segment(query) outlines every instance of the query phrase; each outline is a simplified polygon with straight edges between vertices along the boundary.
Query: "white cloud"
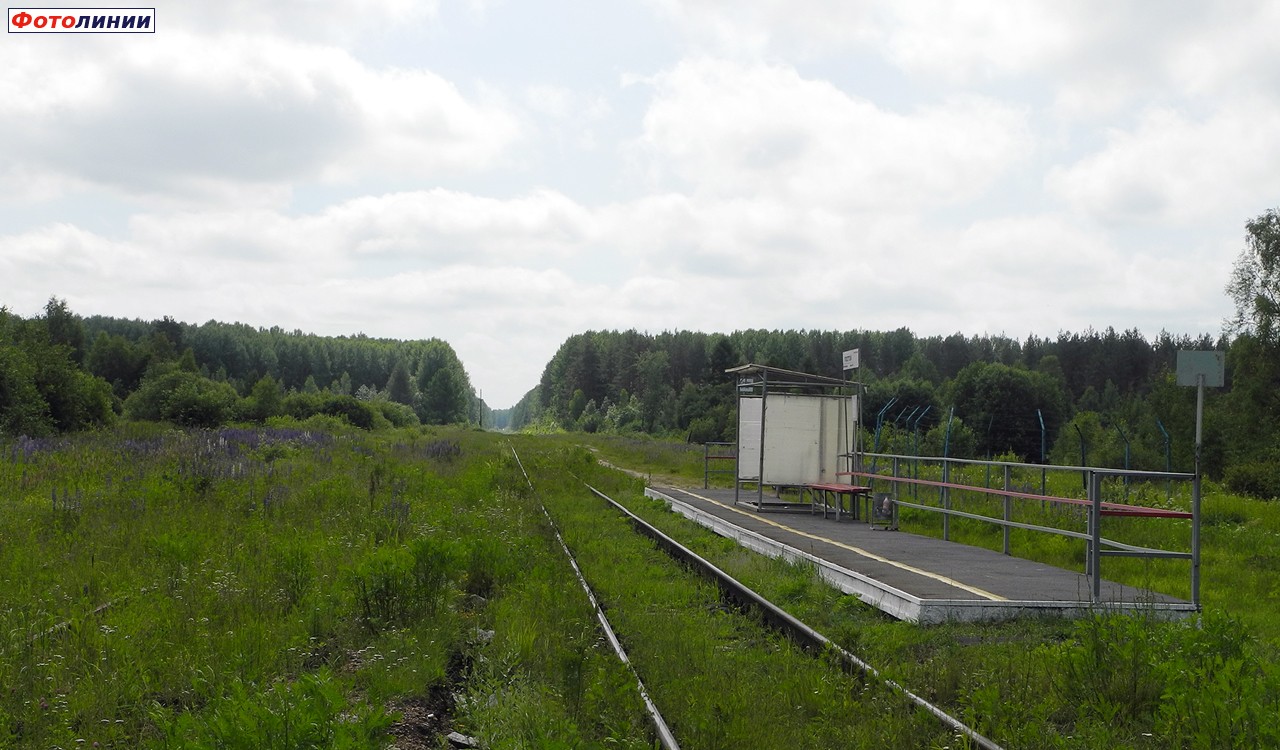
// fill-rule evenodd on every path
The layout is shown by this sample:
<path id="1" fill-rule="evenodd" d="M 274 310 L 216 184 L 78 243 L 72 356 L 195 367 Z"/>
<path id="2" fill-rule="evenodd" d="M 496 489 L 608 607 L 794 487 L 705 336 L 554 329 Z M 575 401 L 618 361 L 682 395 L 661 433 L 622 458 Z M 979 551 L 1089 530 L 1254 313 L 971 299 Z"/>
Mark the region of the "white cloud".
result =
<path id="1" fill-rule="evenodd" d="M 175 3 L 157 9 L 157 29 L 178 29 L 204 34 L 228 32 L 268 33 L 274 35 L 348 42 L 362 36 L 385 33 L 388 28 L 431 21 L 439 15 L 441 0 L 363 0 L 359 4 L 325 3 L 314 0 L 275 0 L 271 3 L 252 0 L 223 0 L 217 3 Z"/>
<path id="2" fill-rule="evenodd" d="M 587 329 L 910 328 L 920 333 L 1052 333 L 1090 326 L 1197 332 L 1217 327 L 1227 305 L 1221 290 L 1245 220 L 1270 206 L 1280 188 L 1280 48 L 1272 43 L 1280 5 L 1262 0 L 1219 6 L 1085 3 L 895 2 L 888 0 L 649 0 L 667 27 L 636 10 L 602 9 L 530 30 L 530 15 L 484 0 L 377 0 L 357 7 L 306 1 L 232 3 L 161 7 L 156 35 L 25 38 L 6 46 L 0 78 L 0 268 L 5 304 L 31 315 L 54 293 L 85 314 L 233 320 L 334 334 L 445 338 L 453 344 L 493 406 L 507 406 L 529 388 L 564 337 Z M 591 72 L 549 62 L 558 33 L 601 42 Z"/>
<path id="3" fill-rule="evenodd" d="M 1098 23 L 1089 10 L 1059 3 L 1003 3 L 992 0 L 957 3 L 940 0 L 926 0 L 908 3 L 880 0 L 652 0 L 662 13 L 705 50 L 741 57 L 802 59 L 832 57 L 851 52 L 866 52 L 882 56 L 904 71 L 954 82 L 968 82 L 1025 73 L 1060 61 Z"/>
<path id="4" fill-rule="evenodd" d="M 1280 142 L 1272 135 L 1280 130 L 1280 104 L 1254 100 L 1228 106 L 1201 120 L 1169 109 L 1149 110 L 1133 130 L 1112 130 L 1104 148 L 1068 166 L 1055 167 L 1045 176 L 1046 189 L 1078 210 L 1106 221 L 1130 221 L 1187 224 L 1234 214 L 1242 222 L 1262 202 L 1280 192 Z"/>
<path id="5" fill-rule="evenodd" d="M 54 66 L 30 47 L 16 54 L 18 65 L 0 69 L 0 92 L 35 92 L 34 96 L 13 95 L 14 106 L 0 115 L 0 135 L 8 146 L 0 164 L 0 176 L 44 174 L 46 183 L 99 184 L 124 193 L 232 201 L 243 186 L 266 188 L 249 194 L 256 200 L 285 195 L 271 187 L 303 181 L 349 182 L 373 176 L 422 178 L 490 169 L 521 135 L 516 119 L 493 96 L 465 96 L 454 84 L 426 70 L 371 69 L 342 50 L 267 37 L 190 35 L 172 32 L 125 49 L 89 46 L 104 54 L 72 53 Z M 11 181 L 0 189 L 19 194 L 24 185 Z"/>
<path id="6" fill-rule="evenodd" d="M 791 55 L 822 52 L 875 38 L 883 33 L 879 3 L 859 0 L 652 0 L 652 4 L 670 21 L 671 25 L 710 52 L 735 55 L 764 56 L 780 52 Z"/>
<path id="7" fill-rule="evenodd" d="M 748 59 L 869 59 L 887 61 L 918 83 L 981 88 L 1022 81 L 1032 88 L 1019 93 L 1048 97 L 1056 116 L 1086 120 L 1113 117 L 1135 103 L 1165 103 L 1188 94 L 1213 98 L 1233 91 L 1259 96 L 1280 96 L 1280 49 L 1274 43 L 1272 30 L 1280 24 L 1280 6 L 1269 0 L 1242 0 L 1229 5 L 1117 3 L 1112 0 L 1085 0 L 1072 3 L 923 0 L 904 2 L 892 0 L 650 0 L 699 50 Z"/>
<path id="8" fill-rule="evenodd" d="M 1063 3 L 1005 3 L 996 1 L 955 3 L 944 0 L 931 0 L 927 2 L 885 3 L 886 9 L 893 17 L 885 29 L 884 43 L 889 57 L 903 69 L 957 82 L 1002 77 L 1034 70 L 1060 58 L 1075 42 L 1080 26 Z"/>
<path id="9" fill-rule="evenodd" d="M 77 291 L 85 290 L 89 283 L 110 284 L 114 282 L 146 285 L 160 280 L 161 276 L 156 273 L 157 264 L 139 247 L 130 243 L 114 242 L 69 224 L 55 224 L 18 235 L 0 236 L 0 277 L 23 281 L 6 295 L 20 306 L 28 306 L 58 292 L 58 285 L 71 278 L 77 281 Z"/>
<path id="10" fill-rule="evenodd" d="M 685 62 L 654 78 L 655 100 L 646 115 L 642 143 L 658 170 L 669 169 L 695 192 L 724 196 L 768 196 L 800 204 L 833 205 L 859 209 L 918 209 L 975 198 L 1031 149 L 1025 111 L 987 99 L 962 97 L 904 114 L 884 110 L 869 101 L 851 96 L 825 81 L 805 79 L 793 69 L 778 65 L 746 65 L 706 58 Z"/>

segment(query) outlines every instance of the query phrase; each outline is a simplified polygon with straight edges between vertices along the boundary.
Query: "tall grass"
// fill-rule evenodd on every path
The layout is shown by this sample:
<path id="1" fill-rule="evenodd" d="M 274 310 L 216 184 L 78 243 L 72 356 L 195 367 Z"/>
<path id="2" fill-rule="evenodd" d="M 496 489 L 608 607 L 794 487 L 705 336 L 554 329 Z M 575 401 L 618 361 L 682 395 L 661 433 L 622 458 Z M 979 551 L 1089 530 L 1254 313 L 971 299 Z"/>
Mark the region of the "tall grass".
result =
<path id="1" fill-rule="evenodd" d="M 528 489 L 502 438 L 476 432 L 424 429 L 384 434 L 307 430 L 284 422 L 267 429 L 188 432 L 136 424 L 111 432 L 0 445 L 0 747 L 386 747 L 396 735 L 437 743 L 448 728 L 477 736 L 488 747 L 651 747 L 652 741 L 631 678 L 611 654 L 540 510 L 544 502 L 560 526 L 684 747 L 963 747 L 963 743 L 873 681 L 856 679 L 763 628 L 753 613 L 726 606 L 715 590 L 656 551 L 574 478 L 586 478 L 900 681 L 971 721 L 1008 747 L 1254 747 L 1279 745 L 1273 556 L 1278 520 L 1273 507 L 1210 491 L 1205 508 L 1205 618 L 1187 623 L 1161 623 L 1138 617 L 922 628 L 894 621 L 818 583 L 810 570 L 754 556 L 642 498 L 638 481 L 607 468 L 572 436 L 514 437 L 537 490 Z M 599 455 L 647 474 L 687 472 L 700 484 L 702 459 L 686 446 L 619 442 L 600 444 Z M 1108 560 L 1106 572 L 1159 581 L 1152 572 Z M 1159 534 L 1157 524 L 1119 533 Z"/>
<path id="2" fill-rule="evenodd" d="M 907 686 L 971 721 L 981 731 L 1010 748 L 1085 748 L 1118 746 L 1144 748 L 1280 747 L 1280 670 L 1277 666 L 1277 602 L 1274 597 L 1277 575 L 1251 560 L 1266 555 L 1278 519 L 1275 505 L 1226 496 L 1209 487 L 1205 503 L 1205 615 L 1182 622 L 1166 622 L 1142 614 L 1114 615 L 1103 612 L 1079 622 L 1052 619 L 990 624 L 950 624 L 922 627 L 895 621 L 820 582 L 810 569 L 756 556 L 640 495 L 640 482 L 598 469 L 591 475 L 633 510 Z M 1187 585 L 1185 562 L 1106 560 L 1105 574 L 1138 585 Z M 1186 521 L 1113 518 L 1115 536 L 1171 546 L 1185 542 Z M 998 545 L 978 524 L 952 524 L 952 537 Z M 1051 553 L 1072 564 L 1084 562 L 1065 546 Z M 919 525 L 938 534 L 936 516 L 922 514 Z M 1132 492 L 1164 492 L 1164 486 Z M 1051 556 L 1032 548 L 1029 556 Z"/>
<path id="3" fill-rule="evenodd" d="M 683 747 L 716 748 L 942 747 L 952 740 L 949 733 L 882 685 L 847 675 L 834 663 L 808 653 L 763 625 L 757 614 L 726 607 L 715 586 L 679 566 L 631 529 L 622 517 L 589 492 L 578 479 L 563 472 L 566 465 L 577 475 L 618 483 L 617 473 L 598 474 L 595 458 L 583 449 L 570 448 L 524 457 L 534 481 L 610 616 L 632 659 Z"/>
<path id="4" fill-rule="evenodd" d="M 481 433 L 405 431 L 385 436 L 279 428 L 186 432 L 131 425 L 120 431 L 39 441 L 18 440 L 0 448 L 0 746 L 41 748 L 87 746 L 191 747 L 385 747 L 405 705 L 428 703 L 467 730 L 467 713 L 453 706 L 453 692 L 463 692 L 484 634 L 502 619 L 507 595 L 524 602 L 523 573 L 557 559 L 559 552 L 542 535 L 537 507 L 513 492 L 497 441 Z M 569 694 L 594 690 L 619 706 L 617 726 L 629 727 L 626 702 L 598 686 L 619 684 L 620 667 L 603 662 L 569 678 L 559 666 L 577 658 L 575 648 L 555 648 L 547 664 L 519 665 L 521 680 L 542 696 L 539 710 L 575 715 L 561 705 L 583 703 Z M 542 643 L 560 644 L 592 620 L 543 620 Z M 577 736 L 599 742 L 593 718 Z M 576 596 L 567 582 L 557 596 Z"/>

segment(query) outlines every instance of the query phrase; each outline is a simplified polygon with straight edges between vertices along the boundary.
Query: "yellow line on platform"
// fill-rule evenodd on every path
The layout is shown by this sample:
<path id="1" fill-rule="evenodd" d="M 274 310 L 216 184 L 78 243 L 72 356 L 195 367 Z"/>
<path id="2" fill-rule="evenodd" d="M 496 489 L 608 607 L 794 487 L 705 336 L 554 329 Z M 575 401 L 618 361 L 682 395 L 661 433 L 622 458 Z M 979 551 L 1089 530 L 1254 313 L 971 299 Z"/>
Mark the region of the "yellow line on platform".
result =
<path id="1" fill-rule="evenodd" d="M 1007 601 L 1007 598 L 961 582 L 951 578 L 886 558 L 861 548 L 846 544 L 824 537 L 808 533 L 763 517 L 756 513 L 751 513 L 713 499 L 699 495 L 690 490 L 677 490 L 702 500 L 803 537 L 835 546 L 855 553 L 866 558 L 898 568 L 902 570 L 929 578 L 993 601 Z"/>

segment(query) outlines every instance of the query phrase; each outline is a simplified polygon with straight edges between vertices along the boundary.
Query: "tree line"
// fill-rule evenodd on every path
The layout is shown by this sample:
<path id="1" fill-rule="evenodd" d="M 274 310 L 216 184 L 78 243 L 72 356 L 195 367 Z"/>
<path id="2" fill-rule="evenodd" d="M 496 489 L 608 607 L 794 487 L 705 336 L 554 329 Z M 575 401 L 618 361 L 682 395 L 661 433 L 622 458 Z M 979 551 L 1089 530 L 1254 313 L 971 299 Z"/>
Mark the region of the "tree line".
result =
<path id="1" fill-rule="evenodd" d="M 746 362 L 834 377 L 842 376 L 841 351 L 860 349 L 862 366 L 855 376 L 867 386 L 862 410 L 869 437 L 878 426 L 883 448 L 970 457 L 1010 456 L 1029 461 L 1183 471 L 1193 468 L 1195 389 L 1175 385 L 1178 350 L 1225 350 L 1227 387 L 1207 392 L 1203 470 L 1239 491 L 1267 497 L 1280 496 L 1280 217 L 1274 209 L 1246 224 L 1246 241 L 1227 289 L 1238 311 L 1221 336 L 1160 334 L 1150 341 L 1139 330 L 1090 330 L 1020 340 L 1003 335 L 916 336 L 906 327 L 891 331 L 744 330 L 731 333 L 590 331 L 569 337 L 546 365 L 539 383 L 511 409 L 494 413 L 495 424 L 513 429 L 556 429 L 675 435 L 696 442 L 733 440 L 736 428 L 734 384 L 724 370 Z"/>
<path id="2" fill-rule="evenodd" d="M 451 346 L 438 338 L 404 341 L 363 336 L 330 337 L 212 321 L 196 326 L 167 317 L 152 321 L 96 316 L 82 318 L 71 311 L 65 302 L 53 297 L 40 315 L 26 320 L 0 307 L 0 434 L 33 436 L 89 428 L 113 422 L 116 417 L 167 421 L 186 426 L 213 426 L 234 421 L 263 421 L 280 415 L 303 419 L 322 414 L 368 429 L 389 425 L 484 423 L 490 412 L 472 388 L 468 374 Z"/>

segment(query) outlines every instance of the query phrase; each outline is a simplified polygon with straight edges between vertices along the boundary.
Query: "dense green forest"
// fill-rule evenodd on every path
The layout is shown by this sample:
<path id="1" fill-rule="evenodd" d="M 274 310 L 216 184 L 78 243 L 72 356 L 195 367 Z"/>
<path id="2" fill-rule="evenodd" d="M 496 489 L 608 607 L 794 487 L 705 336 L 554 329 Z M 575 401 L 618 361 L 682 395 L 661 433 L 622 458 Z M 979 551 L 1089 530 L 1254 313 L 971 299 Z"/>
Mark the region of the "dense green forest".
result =
<path id="1" fill-rule="evenodd" d="M 697 443 L 733 439 L 735 391 L 724 369 L 749 362 L 835 377 L 841 376 L 841 351 L 859 348 L 863 366 L 856 376 L 868 386 L 863 411 L 869 428 L 882 421 L 882 448 L 940 454 L 949 425 L 949 455 L 973 457 L 1012 455 L 1025 460 L 1162 470 L 1191 470 L 1194 458 L 1194 389 L 1175 385 L 1174 370 L 1178 350 L 1226 350 L 1227 387 L 1207 393 L 1203 466 L 1210 477 L 1226 480 L 1234 490 L 1267 497 L 1280 496 L 1280 217 L 1274 209 L 1247 224 L 1247 239 L 1226 289 L 1237 309 L 1223 336 L 1160 334 L 1151 342 L 1138 331 L 1093 330 L 1020 340 L 1001 335 L 919 337 L 906 328 L 890 331 L 740 331 L 723 335 L 681 331 L 650 335 L 632 331 L 587 332 L 568 338 L 548 363 L 539 382 L 513 409 L 494 414 L 495 424 L 516 429 L 556 429 L 677 435 Z"/>
<path id="2" fill-rule="evenodd" d="M 1188 471 L 1193 464 L 1194 389 L 1175 386 L 1174 369 L 1178 350 L 1226 350 L 1227 386 L 1207 393 L 1203 469 L 1238 491 L 1266 497 L 1280 497 L 1280 214 L 1273 210 L 1246 223 L 1246 245 L 1238 257 L 1226 291 L 1236 308 L 1222 336 L 1161 333 L 1149 342 L 1139 330 L 1063 332 L 1054 337 L 990 335 L 917 336 L 910 330 L 678 332 L 590 331 L 569 337 L 549 361 L 538 384 L 513 408 L 492 412 L 478 397 L 452 347 L 438 339 L 403 341 L 357 337 L 328 337 L 212 321 L 196 326 L 166 318 L 154 321 L 78 316 L 54 297 L 40 316 L 25 320 L 0 307 L 0 433 L 36 435 L 105 425 L 119 416 L 202 426 L 286 416 L 301 419 L 327 415 L 367 429 L 383 425 L 466 423 L 502 429 L 662 434 L 699 442 L 733 439 L 735 428 L 735 388 L 725 369 L 748 362 L 840 377 L 840 352 L 859 348 L 863 365 L 856 375 L 867 387 L 863 411 L 879 449 L 940 454 L 973 457 L 1008 455 L 1031 461 Z"/>
<path id="3" fill-rule="evenodd" d="M 739 331 L 725 335 L 683 331 L 649 335 L 634 332 L 589 332 L 568 338 L 546 367 L 539 385 L 523 398 L 509 416 L 512 428 L 540 425 L 574 430 L 679 434 L 695 442 L 731 439 L 734 433 L 735 390 L 725 368 L 749 362 L 840 378 L 842 350 L 860 349 L 863 366 L 856 377 L 868 387 L 863 409 L 869 424 L 882 412 L 885 426 L 920 431 L 922 441 L 938 442 L 939 426 L 944 428 L 954 405 L 951 448 L 954 455 L 990 455 L 1010 452 L 1031 460 L 1040 460 L 1041 417 L 1048 435 L 1045 458 L 1054 458 L 1055 443 L 1064 430 L 1075 440 L 1077 426 L 1097 443 L 1109 445 L 1105 431 L 1119 426 L 1135 444 L 1149 432 L 1160 435 L 1156 419 L 1172 431 L 1191 424 L 1179 412 L 1195 398 L 1172 384 L 1173 366 L 1179 349 L 1212 349 L 1220 343 L 1211 338 L 1164 335 L 1149 343 L 1138 331 L 1065 333 L 1052 340 L 1032 336 L 1023 342 L 1003 336 L 918 337 L 905 328 L 894 331 Z"/>
<path id="4" fill-rule="evenodd" d="M 211 321 L 201 325 L 184 324 L 167 317 L 151 322 L 95 316 L 83 318 L 71 311 L 63 300 L 50 299 L 42 315 L 25 320 L 0 307 L 0 434 L 36 436 L 109 424 L 118 416 L 193 426 L 215 426 L 235 421 L 264 421 L 281 415 L 303 420 L 321 415 L 368 429 L 384 425 L 484 423 L 488 413 L 452 347 L 440 339 L 401 341 L 365 337 L 329 337 Z"/>

